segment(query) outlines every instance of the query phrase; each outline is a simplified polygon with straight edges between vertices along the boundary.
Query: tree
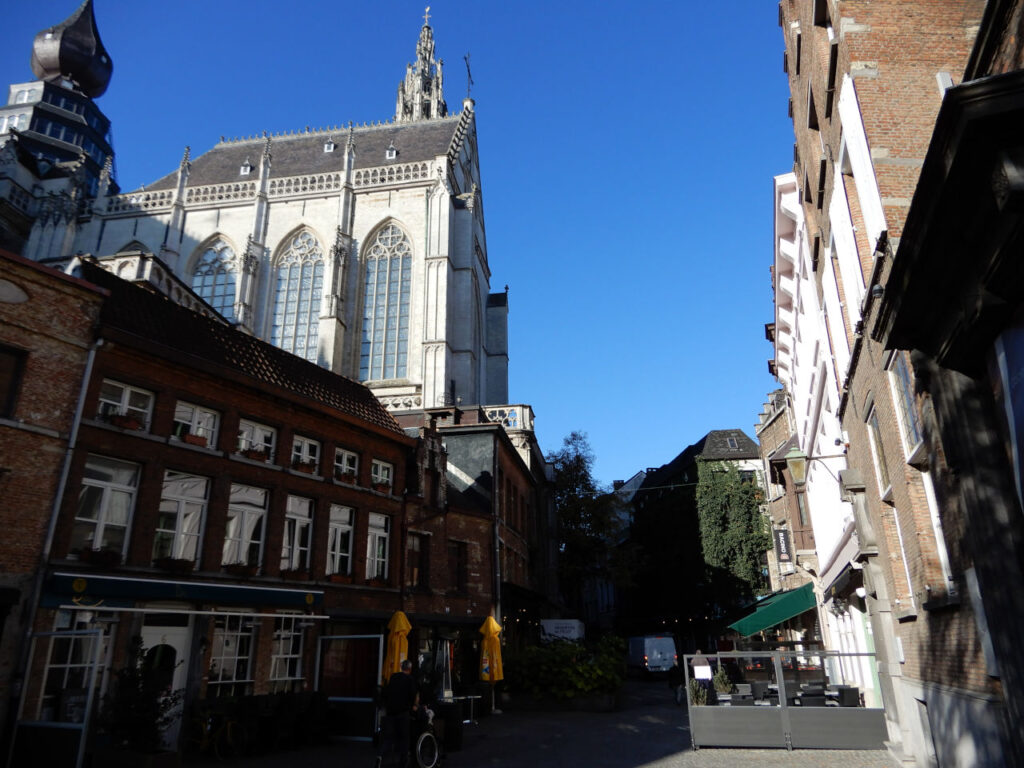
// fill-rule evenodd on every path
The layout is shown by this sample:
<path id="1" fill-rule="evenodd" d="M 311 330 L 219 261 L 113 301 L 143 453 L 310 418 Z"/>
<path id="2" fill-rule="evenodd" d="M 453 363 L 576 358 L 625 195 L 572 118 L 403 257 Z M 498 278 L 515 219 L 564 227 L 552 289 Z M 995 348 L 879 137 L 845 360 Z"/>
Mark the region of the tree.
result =
<path id="1" fill-rule="evenodd" d="M 563 448 L 546 456 L 554 471 L 554 502 L 558 521 L 559 575 L 562 591 L 570 607 L 576 610 L 581 608 L 583 587 L 589 578 L 611 578 L 614 584 L 623 582 L 628 571 L 618 547 L 625 524 L 614 496 L 599 487 L 592 474 L 594 455 L 584 432 L 575 431 L 563 439 Z"/>
<path id="2" fill-rule="evenodd" d="M 731 602 L 737 604 L 763 590 L 766 584 L 762 566 L 762 559 L 772 543 L 761 507 L 763 496 L 761 489 L 753 482 L 744 478 L 737 467 L 730 462 L 698 461 L 697 507 L 704 560 L 712 576 L 712 582 L 717 581 L 722 588 L 714 590 L 720 605 Z M 744 594 L 735 594 L 737 585 Z"/>

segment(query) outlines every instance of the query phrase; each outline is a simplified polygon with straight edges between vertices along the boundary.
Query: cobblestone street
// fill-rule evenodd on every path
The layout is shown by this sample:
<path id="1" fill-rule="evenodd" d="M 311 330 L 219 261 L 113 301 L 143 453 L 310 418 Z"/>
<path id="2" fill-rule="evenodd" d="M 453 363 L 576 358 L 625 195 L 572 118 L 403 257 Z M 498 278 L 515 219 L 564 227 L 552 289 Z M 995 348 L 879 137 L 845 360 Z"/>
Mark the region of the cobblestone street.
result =
<path id="1" fill-rule="evenodd" d="M 585 768 L 735 768 L 739 766 L 769 768 L 896 768 L 896 764 L 886 751 L 761 750 L 691 749 L 685 707 L 675 707 L 664 681 L 628 681 L 623 709 L 613 713 L 587 713 L 509 712 L 482 718 L 477 725 L 466 726 L 463 749 L 448 755 L 444 764 L 448 768 L 542 768 L 546 766 L 578 766 Z M 367 743 L 347 743 L 299 752 L 291 752 L 245 761 L 246 768 L 279 768 L 300 765 L 304 768 L 370 768 L 373 764 L 373 748 Z"/>

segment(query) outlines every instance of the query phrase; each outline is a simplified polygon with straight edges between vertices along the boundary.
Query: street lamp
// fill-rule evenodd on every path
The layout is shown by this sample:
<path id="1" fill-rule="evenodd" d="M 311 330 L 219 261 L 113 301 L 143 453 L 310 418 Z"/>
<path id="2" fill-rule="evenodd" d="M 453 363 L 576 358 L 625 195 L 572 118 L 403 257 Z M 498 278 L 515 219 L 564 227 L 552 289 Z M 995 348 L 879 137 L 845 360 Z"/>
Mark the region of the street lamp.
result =
<path id="1" fill-rule="evenodd" d="M 846 453 L 810 457 L 796 446 L 795 446 L 787 452 L 784 458 L 794 484 L 798 488 L 802 487 L 806 484 L 807 467 L 808 463 L 812 461 L 845 457 Z M 825 465 L 827 471 L 832 474 Z"/>

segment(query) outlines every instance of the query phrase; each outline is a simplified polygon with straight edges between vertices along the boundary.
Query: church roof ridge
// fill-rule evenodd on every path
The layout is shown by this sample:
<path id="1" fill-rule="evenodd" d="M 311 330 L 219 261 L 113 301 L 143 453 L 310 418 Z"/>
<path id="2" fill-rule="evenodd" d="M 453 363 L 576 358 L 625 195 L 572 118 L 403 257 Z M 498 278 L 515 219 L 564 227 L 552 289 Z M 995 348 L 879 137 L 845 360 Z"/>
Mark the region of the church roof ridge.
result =
<path id="1" fill-rule="evenodd" d="M 236 137 L 221 136 L 215 147 L 226 145 L 263 142 L 267 136 L 275 140 L 307 138 L 313 136 L 329 136 L 348 131 L 350 125 L 342 124 L 311 129 L 307 126 L 305 130 L 284 130 L 276 132 L 264 132 L 260 134 Z M 353 122 L 351 126 L 355 132 L 374 130 L 385 128 L 402 128 L 410 124 L 398 122 L 392 117 L 386 120 L 370 121 L 359 123 Z M 449 113 L 442 117 L 425 118 L 422 122 L 434 122 L 461 121 L 466 113 L 473 114 L 473 110 L 463 110 L 457 113 Z"/>

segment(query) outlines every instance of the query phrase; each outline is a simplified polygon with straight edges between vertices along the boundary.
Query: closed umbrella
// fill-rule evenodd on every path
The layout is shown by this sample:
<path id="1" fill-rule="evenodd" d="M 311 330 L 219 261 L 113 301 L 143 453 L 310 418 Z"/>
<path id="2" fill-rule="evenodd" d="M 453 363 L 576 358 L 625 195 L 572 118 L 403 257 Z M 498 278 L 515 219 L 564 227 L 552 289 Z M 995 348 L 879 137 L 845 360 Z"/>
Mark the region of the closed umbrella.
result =
<path id="1" fill-rule="evenodd" d="M 389 632 L 383 672 L 383 681 L 387 682 L 391 675 L 400 671 L 402 661 L 406 659 L 408 654 L 408 641 L 407 636 L 412 626 L 402 611 L 397 611 L 390 620 L 388 626 Z"/>
<path id="2" fill-rule="evenodd" d="M 500 644 L 498 636 L 502 629 L 493 617 L 489 616 L 485 621 L 479 631 L 483 636 L 481 651 L 480 678 L 493 684 L 503 679 L 503 673 Z"/>

